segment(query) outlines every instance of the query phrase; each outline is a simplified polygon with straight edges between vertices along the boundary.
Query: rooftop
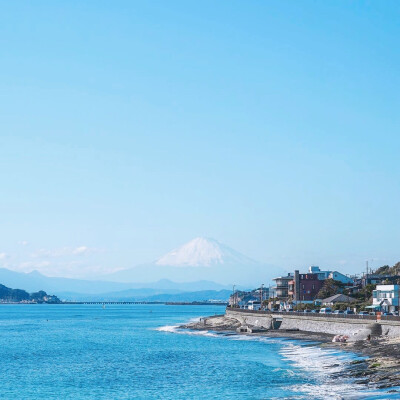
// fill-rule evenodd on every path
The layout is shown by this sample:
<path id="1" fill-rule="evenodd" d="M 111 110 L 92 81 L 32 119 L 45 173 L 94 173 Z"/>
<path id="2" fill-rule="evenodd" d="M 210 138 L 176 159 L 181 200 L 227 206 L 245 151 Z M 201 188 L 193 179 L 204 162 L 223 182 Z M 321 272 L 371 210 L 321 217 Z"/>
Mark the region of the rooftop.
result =
<path id="1" fill-rule="evenodd" d="M 326 298 L 321 301 L 324 303 L 329 303 L 342 302 L 346 303 L 347 302 L 355 302 L 356 300 L 356 299 L 346 295 L 342 294 L 337 294 L 330 297 Z"/>

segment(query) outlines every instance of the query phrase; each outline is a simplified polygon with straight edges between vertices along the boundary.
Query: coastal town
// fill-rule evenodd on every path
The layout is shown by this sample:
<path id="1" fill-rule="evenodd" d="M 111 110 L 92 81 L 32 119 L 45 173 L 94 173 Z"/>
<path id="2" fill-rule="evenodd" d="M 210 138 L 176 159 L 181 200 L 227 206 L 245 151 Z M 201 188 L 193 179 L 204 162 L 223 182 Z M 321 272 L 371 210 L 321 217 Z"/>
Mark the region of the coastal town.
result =
<path id="1" fill-rule="evenodd" d="M 252 310 L 264 310 L 286 312 L 294 312 L 335 314 L 352 315 L 350 314 L 370 315 L 381 314 L 387 316 L 399 316 L 400 275 L 400 262 L 393 267 L 383 266 L 374 271 L 370 270 L 360 276 L 350 276 L 336 270 L 322 270 L 317 266 L 310 266 L 306 272 L 295 270 L 287 275 L 274 278 L 274 285 L 267 287 L 263 285 L 251 291 L 244 291 L 234 290 L 229 300 L 229 307 Z"/>
<path id="2" fill-rule="evenodd" d="M 235 332 L 242 335 L 288 338 L 313 341 L 314 345 L 329 348 L 333 347 L 359 354 L 366 357 L 350 366 L 346 373 L 358 384 L 381 389 L 388 389 L 390 393 L 400 393 L 397 389 L 400 385 L 400 325 L 399 306 L 400 262 L 391 267 L 383 266 L 374 271 L 368 270 L 360 276 L 348 276 L 337 270 L 323 270 L 317 266 L 310 266 L 306 272 L 295 270 L 291 273 L 273 279 L 274 284 L 269 287 L 262 285 L 258 288 L 250 291 L 233 290 L 225 314 L 206 317 L 194 322 L 181 326 L 182 329 L 207 330 L 223 332 Z"/>

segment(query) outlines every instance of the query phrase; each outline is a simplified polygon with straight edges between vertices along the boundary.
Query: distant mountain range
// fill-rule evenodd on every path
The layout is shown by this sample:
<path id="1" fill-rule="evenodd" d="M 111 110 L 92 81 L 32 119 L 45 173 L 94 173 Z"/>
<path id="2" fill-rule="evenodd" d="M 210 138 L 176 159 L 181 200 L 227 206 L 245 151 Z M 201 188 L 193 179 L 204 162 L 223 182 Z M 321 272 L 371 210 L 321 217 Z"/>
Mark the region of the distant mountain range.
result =
<path id="1" fill-rule="evenodd" d="M 245 289 L 257 286 L 263 283 L 268 283 L 273 277 L 282 273 L 282 269 L 277 269 L 267 265 L 259 263 L 221 243 L 213 239 L 205 238 L 197 238 L 172 251 L 152 263 L 138 266 L 101 277 L 101 280 L 86 280 L 55 277 L 48 277 L 37 271 L 22 273 L 0 268 L 0 283 L 15 288 L 21 288 L 30 292 L 42 290 L 52 293 L 64 299 L 87 299 L 91 298 L 116 299 L 146 299 L 150 301 L 173 301 L 160 299 L 173 298 L 177 301 L 198 301 L 207 300 L 204 296 L 217 299 L 227 299 L 227 292 L 231 293 L 232 284 L 236 284 L 237 288 Z"/>
<path id="2" fill-rule="evenodd" d="M 77 300 L 112 299 L 116 301 L 126 299 L 144 300 L 152 296 L 179 294 L 198 292 L 205 291 L 217 292 L 221 290 L 231 291 L 230 286 L 221 285 L 210 281 L 202 281 L 178 283 L 166 279 L 150 283 L 124 283 L 104 281 L 94 281 L 63 278 L 48 277 L 36 271 L 29 273 L 22 273 L 9 270 L 4 268 L 0 268 L 0 284 L 33 292 L 40 290 L 44 290 L 48 292 L 53 293 L 62 299 Z M 179 301 L 192 301 L 185 299 L 190 297 L 181 296 Z M 148 301 L 164 301 L 162 300 L 145 300 Z"/>

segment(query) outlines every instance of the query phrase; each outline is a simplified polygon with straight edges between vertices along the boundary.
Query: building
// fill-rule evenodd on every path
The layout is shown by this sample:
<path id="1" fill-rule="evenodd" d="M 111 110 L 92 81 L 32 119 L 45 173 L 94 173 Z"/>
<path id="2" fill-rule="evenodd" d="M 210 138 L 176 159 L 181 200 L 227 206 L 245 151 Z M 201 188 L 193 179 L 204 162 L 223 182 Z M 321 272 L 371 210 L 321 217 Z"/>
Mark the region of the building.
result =
<path id="1" fill-rule="evenodd" d="M 269 299 L 269 288 L 263 287 L 249 291 L 237 291 L 230 296 L 229 301 L 229 305 L 238 307 L 243 308 L 248 308 L 248 304 L 252 301 L 259 302 L 261 305 L 261 300 L 263 301 Z"/>
<path id="2" fill-rule="evenodd" d="M 386 312 L 392 312 L 399 311 L 399 295 L 400 285 L 377 285 L 376 290 L 373 291 L 373 302 L 372 307 L 378 310 Z"/>
<path id="3" fill-rule="evenodd" d="M 357 301 L 356 299 L 346 295 L 342 294 L 337 294 L 330 297 L 323 299 L 322 302 L 323 305 L 331 306 L 337 303 L 353 303 Z"/>
<path id="4" fill-rule="evenodd" d="M 321 271 L 319 267 L 317 266 L 313 266 L 309 267 L 309 273 L 317 275 L 319 280 L 331 279 L 342 282 L 342 283 L 347 284 L 353 284 L 354 280 L 351 278 L 337 271 L 325 270 L 327 271 Z"/>
<path id="5" fill-rule="evenodd" d="M 279 299 L 288 299 L 288 288 L 289 282 L 293 280 L 294 279 L 294 275 L 289 273 L 287 276 L 283 276 L 272 279 L 275 281 L 275 286 L 272 287 L 272 292 L 274 293 L 274 297 L 278 298 Z"/>
<path id="6" fill-rule="evenodd" d="M 353 278 L 347 276 L 337 271 L 333 271 L 329 270 L 323 271 L 317 266 L 310 266 L 308 273 L 300 274 L 297 269 L 294 274 L 289 274 L 285 276 L 274 278 L 275 286 L 271 288 L 270 297 L 282 301 L 287 305 L 284 307 L 290 307 L 298 302 L 313 302 L 316 298 L 319 291 L 322 287 L 326 279 L 332 279 L 349 286 L 353 286 L 354 282 Z"/>
<path id="7" fill-rule="evenodd" d="M 300 274 L 297 269 L 294 274 L 294 279 L 288 282 L 288 297 L 294 302 L 302 302 L 306 301 L 310 302 L 315 299 L 319 291 L 322 287 L 324 282 L 323 280 L 318 279 L 318 275 L 313 273 Z"/>
<path id="8" fill-rule="evenodd" d="M 261 310 L 261 305 L 260 301 L 249 301 L 247 305 L 247 309 L 252 310 Z"/>
<path id="9" fill-rule="evenodd" d="M 354 283 L 354 279 L 343 274 L 337 271 L 333 271 L 329 274 L 329 278 L 347 285 L 351 285 Z"/>
<path id="10" fill-rule="evenodd" d="M 361 279 L 361 283 L 363 287 L 364 287 L 369 284 L 377 285 L 385 283 L 396 284 L 399 280 L 400 282 L 400 276 L 398 275 L 390 275 L 370 274 L 365 274 Z"/>
<path id="11" fill-rule="evenodd" d="M 269 287 L 261 287 L 259 288 L 254 290 L 253 292 L 254 296 L 256 296 L 258 300 L 262 300 L 262 301 L 266 300 L 270 298 L 270 294 Z"/>

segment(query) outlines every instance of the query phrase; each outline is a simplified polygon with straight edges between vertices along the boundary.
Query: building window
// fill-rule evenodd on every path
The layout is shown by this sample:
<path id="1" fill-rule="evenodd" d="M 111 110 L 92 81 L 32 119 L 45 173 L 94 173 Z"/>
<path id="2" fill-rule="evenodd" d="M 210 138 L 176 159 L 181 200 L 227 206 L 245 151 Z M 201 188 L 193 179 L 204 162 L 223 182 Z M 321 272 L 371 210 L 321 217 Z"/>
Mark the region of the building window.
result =
<path id="1" fill-rule="evenodd" d="M 302 288 L 303 289 L 305 289 L 305 285 L 303 283 Z"/>

